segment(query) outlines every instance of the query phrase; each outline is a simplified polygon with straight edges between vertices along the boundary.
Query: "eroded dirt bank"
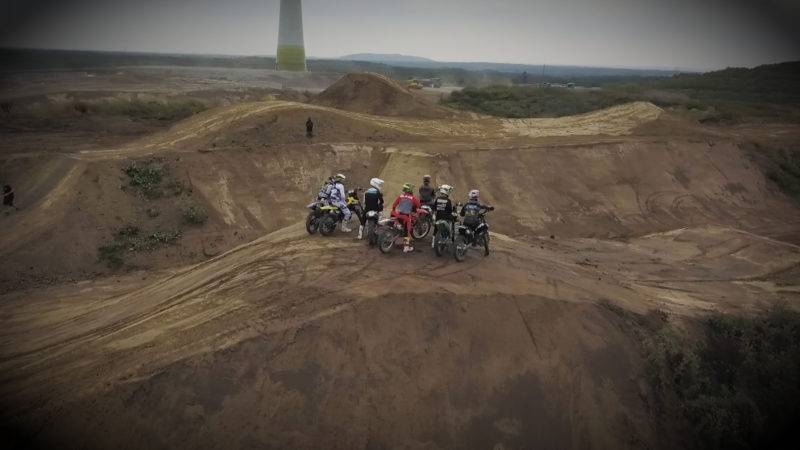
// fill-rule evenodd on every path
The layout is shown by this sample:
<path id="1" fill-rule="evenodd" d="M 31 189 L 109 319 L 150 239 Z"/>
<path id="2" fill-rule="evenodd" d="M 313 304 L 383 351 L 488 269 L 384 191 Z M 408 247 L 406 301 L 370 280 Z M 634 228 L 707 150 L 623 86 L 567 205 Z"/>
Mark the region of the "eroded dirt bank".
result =
<path id="1" fill-rule="evenodd" d="M 780 301 L 797 306 L 800 249 L 792 239 L 800 219 L 796 204 L 777 190 L 747 156 L 740 137 L 707 132 L 669 137 L 659 111 L 643 103 L 562 120 L 505 122 L 483 117 L 428 120 L 370 115 L 286 102 L 256 102 L 206 112 L 127 145 L 58 154 L 29 152 L 4 155 L 3 175 L 11 173 L 25 207 L 3 218 L 0 253 L 7 263 L 0 274 L 6 289 L 0 298 L 0 418 L 11 428 L 10 441 L 17 446 L 107 448 L 674 448 L 686 442 L 661 433 L 675 424 L 658 421 L 645 373 L 641 342 L 666 324 L 683 328 L 710 311 L 753 312 Z M 364 185 L 374 175 L 385 179 L 388 196 L 425 173 L 454 186 L 460 199 L 470 187 L 480 188 L 483 200 L 493 204 L 491 255 L 472 250 L 465 263 L 436 257 L 425 240 L 414 253 L 384 255 L 347 235 L 308 236 L 302 226 L 303 208 L 323 178 L 339 170 L 348 174 L 348 185 Z M 183 228 L 180 243 L 156 251 L 126 255 L 127 267 L 111 271 L 97 261 L 97 248 L 132 222 L 145 231 L 177 226 L 179 207 L 189 201 L 209 212 L 203 226 Z M 132 190 L 123 170 L 134 162 L 157 158 L 173 182 L 171 194 L 148 200 Z M 322 118 L 321 134 L 310 142 L 290 129 L 309 114 Z M 26 279 L 31 266 L 52 280 Z"/>

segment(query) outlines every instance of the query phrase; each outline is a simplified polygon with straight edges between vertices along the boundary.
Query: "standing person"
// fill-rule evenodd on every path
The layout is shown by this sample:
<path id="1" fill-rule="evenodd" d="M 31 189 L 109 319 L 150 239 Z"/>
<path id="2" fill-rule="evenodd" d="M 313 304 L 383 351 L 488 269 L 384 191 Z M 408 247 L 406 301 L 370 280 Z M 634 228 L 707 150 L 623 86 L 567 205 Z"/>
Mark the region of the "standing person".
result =
<path id="1" fill-rule="evenodd" d="M 306 134 L 307 138 L 312 138 L 313 136 L 313 124 L 312 120 L 309 116 L 306 122 Z"/>
<path id="2" fill-rule="evenodd" d="M 455 209 L 450 199 L 450 194 L 452 190 L 452 187 L 444 183 L 439 189 L 439 195 L 435 202 L 435 208 L 436 220 L 433 232 L 433 237 L 431 247 L 435 246 L 436 236 L 438 229 L 438 223 L 442 221 L 446 222 L 450 228 L 451 238 L 454 233 Z"/>
<path id="3" fill-rule="evenodd" d="M 341 232 L 349 232 L 353 231 L 347 225 L 351 218 L 352 214 L 346 203 L 347 199 L 345 188 L 342 183 L 346 178 L 343 174 L 339 173 L 334 178 L 335 182 L 331 191 L 330 200 L 330 204 L 339 208 L 339 209 L 343 214 L 343 220 L 341 226 Z"/>
<path id="4" fill-rule="evenodd" d="M 13 190 L 11 186 L 7 184 L 6 183 L 3 187 L 3 205 L 6 206 L 14 206 L 14 194 Z"/>
<path id="5" fill-rule="evenodd" d="M 433 208 L 435 205 L 436 200 L 435 195 L 435 188 L 430 185 L 431 180 L 431 176 L 427 174 L 423 176 L 423 184 L 419 188 L 419 200 L 421 204 L 430 206 Z"/>
<path id="6" fill-rule="evenodd" d="M 384 201 L 382 191 L 383 180 L 378 178 L 373 178 L 369 181 L 371 186 L 364 194 L 364 211 L 361 217 L 361 224 L 360 224 L 357 238 L 362 239 L 363 235 L 363 231 L 366 224 L 366 219 L 368 211 L 376 211 L 380 214 L 383 210 L 384 206 Z"/>
<path id="7" fill-rule="evenodd" d="M 421 204 L 419 200 L 413 196 L 413 184 L 407 183 L 402 186 L 402 193 L 394 202 L 391 215 L 398 218 L 400 221 L 405 223 L 406 229 L 406 235 L 404 239 L 404 252 L 410 252 L 414 250 L 410 245 L 410 240 L 412 224 L 411 214 L 415 208 L 421 207 Z"/>

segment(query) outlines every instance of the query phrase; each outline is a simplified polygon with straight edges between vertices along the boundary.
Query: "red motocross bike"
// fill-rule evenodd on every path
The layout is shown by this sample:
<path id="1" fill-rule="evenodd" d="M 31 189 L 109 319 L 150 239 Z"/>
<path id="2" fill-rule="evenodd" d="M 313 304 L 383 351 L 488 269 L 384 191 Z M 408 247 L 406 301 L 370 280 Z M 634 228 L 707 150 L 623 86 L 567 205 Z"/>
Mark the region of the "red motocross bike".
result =
<path id="1" fill-rule="evenodd" d="M 379 248 L 382 253 L 388 253 L 395 245 L 402 246 L 403 239 L 406 237 L 406 228 L 399 218 L 391 216 L 380 221 L 379 223 L 383 229 L 379 234 L 378 240 Z M 430 233 L 432 226 L 432 210 L 428 205 L 424 205 L 410 215 L 412 221 L 411 232 L 411 238 L 418 240 L 423 239 Z"/>

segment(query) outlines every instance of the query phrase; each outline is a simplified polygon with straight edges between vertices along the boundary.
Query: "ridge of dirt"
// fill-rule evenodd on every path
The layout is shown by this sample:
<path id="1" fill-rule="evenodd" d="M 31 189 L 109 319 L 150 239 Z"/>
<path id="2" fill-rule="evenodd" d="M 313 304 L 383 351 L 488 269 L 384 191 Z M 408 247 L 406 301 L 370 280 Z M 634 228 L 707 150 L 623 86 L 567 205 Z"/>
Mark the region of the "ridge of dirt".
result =
<path id="1" fill-rule="evenodd" d="M 681 245 L 671 253 L 662 245 L 658 263 L 648 262 L 657 234 L 629 244 L 566 240 L 540 247 L 495 234 L 491 259 L 473 253 L 463 265 L 425 253 L 384 255 L 365 251 L 362 242 L 307 236 L 301 223 L 277 231 L 201 263 L 149 278 L 146 287 L 134 276 L 117 285 L 103 281 L 61 288 L 57 297 L 50 291 L 2 296 L 4 314 L 0 319 L 0 387 L 5 406 L 13 406 L 14 416 L 2 415 L 9 424 L 37 423 L 45 410 L 64 418 L 36 437 L 36 444 L 49 445 L 69 435 L 89 448 L 115 446 L 130 448 L 221 443 L 223 426 L 246 430 L 225 447 L 249 448 L 259 441 L 306 448 L 332 441 L 344 446 L 366 440 L 397 443 L 431 440 L 434 449 L 473 443 L 512 446 L 523 443 L 575 447 L 590 442 L 608 448 L 657 447 L 648 417 L 649 398 L 639 347 L 641 324 L 624 322 L 614 309 L 622 308 L 630 320 L 657 308 L 676 321 L 714 308 L 757 309 L 763 301 L 788 295 L 761 278 L 800 264 L 798 248 L 742 234 L 732 243 L 722 229 L 685 229 L 663 235 Z M 677 267 L 700 278 L 719 266 L 729 267 L 745 295 L 727 304 L 718 300 L 724 274 L 701 283 L 669 279 Z M 741 265 L 742 258 L 757 257 L 772 253 L 771 267 L 762 267 L 760 258 Z M 203 434 L 187 432 L 198 420 L 205 425 Z M 341 411 L 347 411 L 346 428 L 341 425 Z M 170 420 L 146 421 L 153 414 Z M 125 431 L 133 421 L 138 432 Z M 535 431 L 547 423 L 547 433 Z"/>
<path id="2" fill-rule="evenodd" d="M 454 116 L 456 113 L 415 96 L 405 88 L 395 81 L 381 74 L 366 72 L 347 74 L 318 95 L 314 102 L 316 104 L 359 113 L 383 116 L 403 116 L 421 118 L 442 118 Z"/>

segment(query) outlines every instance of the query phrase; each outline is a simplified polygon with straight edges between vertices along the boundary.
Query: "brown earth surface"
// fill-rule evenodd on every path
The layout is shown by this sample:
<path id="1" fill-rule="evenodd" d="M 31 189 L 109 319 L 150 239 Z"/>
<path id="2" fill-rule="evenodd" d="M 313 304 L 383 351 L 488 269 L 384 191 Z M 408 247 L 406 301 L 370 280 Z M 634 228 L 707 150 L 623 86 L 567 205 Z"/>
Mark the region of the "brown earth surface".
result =
<path id="1" fill-rule="evenodd" d="M 397 82 L 381 74 L 367 72 L 347 74 L 325 90 L 314 100 L 314 104 L 350 111 L 375 115 L 392 116 L 402 116 L 420 118 L 440 118 L 456 116 L 456 112 L 439 106 L 420 96 L 416 96 L 403 87 Z"/>
<path id="2" fill-rule="evenodd" d="M 0 178 L 14 186 L 21 209 L 0 216 L 0 376 L 1 415 L 10 445 L 50 448 L 673 448 L 686 442 L 664 431 L 679 424 L 660 423 L 645 375 L 642 341 L 666 324 L 683 327 L 710 311 L 755 312 L 782 300 L 795 308 L 800 300 L 800 208 L 768 180 L 750 154 L 753 145 L 796 145 L 798 131 L 788 126 L 722 128 L 701 125 L 642 102 L 573 117 L 514 120 L 473 115 L 400 117 L 403 109 L 367 98 L 334 107 L 278 100 L 235 102 L 132 137 L 113 132 L 109 147 L 94 143 L 91 133 L 76 134 L 71 148 L 38 131 L 39 148 L 15 148 L 22 130 L 4 130 Z M 483 201 L 493 204 L 491 255 L 471 250 L 465 263 L 435 256 L 427 239 L 412 254 L 382 254 L 347 235 L 309 236 L 303 228 L 304 208 L 326 175 L 344 171 L 349 185 L 365 186 L 371 176 L 385 178 L 388 199 L 404 184 L 430 172 L 435 183 L 451 183 L 459 200 L 472 188 L 480 188 Z M 179 244 L 150 252 L 125 252 L 125 267 L 113 271 L 98 261 L 98 248 L 130 224 L 147 231 L 181 228 Z M 122 168 L 156 157 L 175 189 L 152 201 L 135 194 Z M 179 208 L 188 202 L 203 207 L 210 216 L 202 226 L 181 225 Z M 315 138 L 305 139 L 303 123 L 309 115 L 315 120 Z M 382 92 L 382 85 L 362 87 L 361 92 Z"/>

